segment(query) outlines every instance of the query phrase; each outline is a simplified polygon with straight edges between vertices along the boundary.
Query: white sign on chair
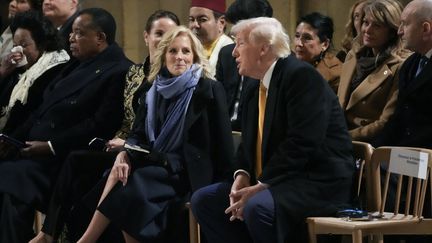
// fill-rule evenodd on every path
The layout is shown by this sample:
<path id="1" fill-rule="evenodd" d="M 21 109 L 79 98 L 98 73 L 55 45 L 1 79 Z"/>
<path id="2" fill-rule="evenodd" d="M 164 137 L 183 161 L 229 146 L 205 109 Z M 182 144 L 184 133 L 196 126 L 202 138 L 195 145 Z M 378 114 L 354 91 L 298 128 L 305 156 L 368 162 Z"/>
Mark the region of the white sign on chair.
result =
<path id="1" fill-rule="evenodd" d="M 391 162 L 388 170 L 391 172 L 396 173 L 402 174 L 408 176 L 416 177 L 422 179 L 426 178 L 428 162 L 428 153 L 413 151 L 413 150 L 398 148 L 394 148 L 391 152 Z"/>

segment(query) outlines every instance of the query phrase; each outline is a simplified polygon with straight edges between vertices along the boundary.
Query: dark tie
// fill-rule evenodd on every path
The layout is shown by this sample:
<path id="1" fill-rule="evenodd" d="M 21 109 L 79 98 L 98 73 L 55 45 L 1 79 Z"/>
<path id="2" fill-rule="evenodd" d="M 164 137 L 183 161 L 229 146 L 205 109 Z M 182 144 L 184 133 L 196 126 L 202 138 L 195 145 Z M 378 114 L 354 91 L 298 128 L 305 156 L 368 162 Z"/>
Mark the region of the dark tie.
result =
<path id="1" fill-rule="evenodd" d="M 415 76 L 417 77 L 427 63 L 429 59 L 425 56 L 422 56 L 420 59 L 417 69 L 416 74 Z"/>

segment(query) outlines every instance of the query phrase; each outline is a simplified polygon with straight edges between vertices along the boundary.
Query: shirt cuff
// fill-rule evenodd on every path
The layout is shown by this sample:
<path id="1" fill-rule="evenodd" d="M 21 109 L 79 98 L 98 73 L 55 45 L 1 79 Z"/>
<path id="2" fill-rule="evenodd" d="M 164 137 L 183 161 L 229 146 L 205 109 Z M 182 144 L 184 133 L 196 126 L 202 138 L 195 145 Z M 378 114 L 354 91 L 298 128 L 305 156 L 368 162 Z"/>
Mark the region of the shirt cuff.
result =
<path id="1" fill-rule="evenodd" d="M 48 144 L 53 155 L 56 155 L 55 151 L 50 140 L 49 142 L 48 140 Z"/>
<path id="2" fill-rule="evenodd" d="M 263 188 L 269 188 L 270 185 L 265 183 L 262 183 L 262 182 L 258 180 L 257 182 L 259 182 L 257 183 L 261 185 L 265 187 Z"/>
<path id="3" fill-rule="evenodd" d="M 245 174 L 250 178 L 250 175 L 246 170 L 240 169 L 235 171 L 233 177 L 235 181 L 237 175 L 240 173 L 244 173 Z"/>

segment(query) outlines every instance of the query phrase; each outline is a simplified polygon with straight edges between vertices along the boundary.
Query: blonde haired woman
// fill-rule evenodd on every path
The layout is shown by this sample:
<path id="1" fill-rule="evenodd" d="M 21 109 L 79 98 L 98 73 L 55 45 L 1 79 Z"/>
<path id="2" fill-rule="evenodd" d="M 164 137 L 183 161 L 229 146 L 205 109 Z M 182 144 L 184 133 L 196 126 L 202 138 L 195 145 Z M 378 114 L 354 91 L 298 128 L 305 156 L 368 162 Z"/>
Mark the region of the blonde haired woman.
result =
<path id="1" fill-rule="evenodd" d="M 120 152 L 108 177 L 97 209 L 84 235 L 78 242 L 95 242 L 111 221 L 121 229 L 126 242 L 154 242 L 166 230 L 167 210 L 172 201 L 187 200 L 192 191 L 222 179 L 232 160 L 232 143 L 230 123 L 222 84 L 209 79 L 210 75 L 206 59 L 203 55 L 201 43 L 187 27 L 179 26 L 166 33 L 159 44 L 148 80 L 153 81 L 153 85 L 143 98 L 133 130 L 126 143 L 129 147 L 136 146 L 149 150 L 149 154 L 128 150 Z"/>
<path id="2" fill-rule="evenodd" d="M 344 61 L 348 52 L 352 49 L 352 46 L 356 44 L 360 41 L 361 37 L 356 37 L 361 34 L 361 27 L 364 14 L 363 8 L 367 0 L 359 0 L 354 3 L 350 9 L 348 17 L 348 21 L 345 27 L 345 33 L 344 37 L 341 42 L 342 50 L 336 55 L 340 60 Z"/>
<path id="3" fill-rule="evenodd" d="M 402 6 L 398 1 L 388 0 L 375 0 L 366 2 L 364 9 L 365 14 L 362 25 L 362 37 L 363 46 L 359 47 L 354 46 L 348 54 L 342 69 L 338 94 L 340 102 L 344 110 L 350 134 L 353 140 L 370 142 L 382 128 L 394 111 L 397 98 L 398 84 L 398 74 L 400 66 L 409 53 L 401 48 L 400 39 L 397 34 L 402 10 Z"/>

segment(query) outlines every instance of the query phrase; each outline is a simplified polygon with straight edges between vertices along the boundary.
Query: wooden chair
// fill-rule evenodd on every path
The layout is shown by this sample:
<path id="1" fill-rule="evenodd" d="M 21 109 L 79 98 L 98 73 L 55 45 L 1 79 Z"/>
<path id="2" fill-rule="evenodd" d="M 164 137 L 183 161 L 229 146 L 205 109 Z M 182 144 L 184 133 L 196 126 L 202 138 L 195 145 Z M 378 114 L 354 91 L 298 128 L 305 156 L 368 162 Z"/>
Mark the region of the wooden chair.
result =
<path id="1" fill-rule="evenodd" d="M 383 236 L 388 234 L 395 235 L 400 234 L 407 235 L 411 234 L 420 235 L 432 234 L 432 218 L 425 219 L 422 215 L 428 181 L 432 187 L 431 177 L 432 157 L 432 150 L 417 148 L 385 147 L 381 147 L 376 149 L 372 155 L 369 178 L 366 179 L 372 184 L 372 192 L 368 195 L 372 208 L 378 211 L 373 213 L 364 221 L 349 220 L 345 219 L 328 217 L 316 217 L 307 219 L 309 229 L 310 243 L 316 243 L 316 234 L 333 234 L 352 235 L 352 243 L 361 243 L 364 236 L 374 236 L 374 241 L 383 242 Z M 390 164 L 391 152 L 396 149 L 407 151 L 425 152 L 428 156 L 427 175 L 425 179 L 416 178 L 412 176 L 407 176 L 397 173 L 392 173 L 387 170 Z M 389 189 L 390 174 L 397 175 L 397 184 L 395 192 L 394 213 L 384 212 Z M 400 203 L 404 196 L 406 200 L 404 213 L 399 213 Z M 381 169 L 386 170 L 385 178 L 381 183 Z M 406 185 L 406 190 L 402 192 L 403 185 Z M 412 196 L 415 200 L 411 208 Z"/>
<path id="2" fill-rule="evenodd" d="M 41 212 L 37 211 L 35 211 L 34 228 L 36 234 L 37 234 L 41 231 L 42 225 L 42 218 L 43 216 Z"/>
<path id="3" fill-rule="evenodd" d="M 371 198 L 372 189 L 371 191 L 372 186 L 370 181 L 365 178 L 370 178 L 370 173 L 371 173 L 370 169 L 371 159 L 374 149 L 369 143 L 362 142 L 358 141 L 352 141 L 353 149 L 353 156 L 356 161 L 358 168 L 356 187 L 357 189 L 357 198 L 361 199 L 366 198 Z M 362 203 L 365 207 L 365 209 L 371 210 L 373 206 L 371 201 L 364 200 Z M 362 190 L 364 189 L 364 195 L 362 195 Z"/>
<path id="4" fill-rule="evenodd" d="M 188 207 L 189 217 L 189 233 L 190 243 L 200 243 L 200 229 L 199 225 L 196 220 L 192 212 L 190 202 L 187 202 L 186 205 L 187 209 Z"/>

